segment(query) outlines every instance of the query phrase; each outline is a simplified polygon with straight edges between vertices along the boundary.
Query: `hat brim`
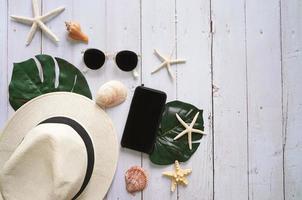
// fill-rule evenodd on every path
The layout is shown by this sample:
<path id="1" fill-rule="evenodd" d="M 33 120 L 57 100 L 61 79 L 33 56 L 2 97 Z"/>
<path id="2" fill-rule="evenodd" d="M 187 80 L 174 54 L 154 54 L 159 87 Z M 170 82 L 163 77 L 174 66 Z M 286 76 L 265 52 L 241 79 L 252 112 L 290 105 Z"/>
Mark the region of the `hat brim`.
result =
<path id="1" fill-rule="evenodd" d="M 0 137 L 0 170 L 20 143 L 24 137 L 32 128 L 36 126 L 42 121 L 51 117 L 62 116 L 70 118 L 76 121 L 84 127 L 89 134 L 93 142 L 95 154 L 95 161 L 93 173 L 87 186 L 81 195 L 76 199 L 83 200 L 98 200 L 104 198 L 112 182 L 117 165 L 118 155 L 118 145 L 117 136 L 111 120 L 105 112 L 93 101 L 81 95 L 68 92 L 55 92 L 42 95 L 30 101 L 21 107 L 11 118 L 6 125 Z"/>

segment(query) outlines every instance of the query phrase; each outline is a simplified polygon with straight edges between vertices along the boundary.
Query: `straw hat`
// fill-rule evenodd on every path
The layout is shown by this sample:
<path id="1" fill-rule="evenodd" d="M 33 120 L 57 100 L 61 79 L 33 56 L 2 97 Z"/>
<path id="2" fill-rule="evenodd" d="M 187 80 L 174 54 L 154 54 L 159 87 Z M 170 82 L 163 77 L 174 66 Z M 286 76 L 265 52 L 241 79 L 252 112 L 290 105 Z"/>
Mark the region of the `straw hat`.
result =
<path id="1" fill-rule="evenodd" d="M 3 131 L 0 137 L 0 199 L 11 200 L 27 200 L 32 199 L 55 200 L 68 200 L 72 199 L 87 200 L 99 200 L 104 197 L 111 184 L 116 168 L 118 156 L 118 146 L 116 134 L 112 123 L 106 113 L 91 100 L 83 96 L 77 94 L 66 92 L 57 92 L 40 96 L 27 103 L 18 110 L 9 121 Z"/>

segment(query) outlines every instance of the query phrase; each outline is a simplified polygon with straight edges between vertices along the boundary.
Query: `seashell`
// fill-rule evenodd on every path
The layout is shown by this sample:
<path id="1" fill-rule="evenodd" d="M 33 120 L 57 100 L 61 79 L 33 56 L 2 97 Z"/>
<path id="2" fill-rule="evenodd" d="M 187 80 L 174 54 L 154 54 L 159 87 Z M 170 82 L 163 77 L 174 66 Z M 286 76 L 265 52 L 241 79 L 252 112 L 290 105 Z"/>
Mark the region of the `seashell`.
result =
<path id="1" fill-rule="evenodd" d="M 71 38 L 75 40 L 82 41 L 86 43 L 88 43 L 88 37 L 85 33 L 84 34 L 81 30 L 80 24 L 76 22 L 72 22 L 73 21 L 69 22 L 65 22 L 68 33 L 69 32 L 68 36 Z"/>
<path id="2" fill-rule="evenodd" d="M 148 180 L 147 174 L 144 169 L 138 166 L 134 166 L 132 167 L 126 171 L 125 175 L 126 189 L 129 193 L 133 193 L 144 190 L 146 188 Z"/>
<path id="3" fill-rule="evenodd" d="M 97 92 L 96 97 L 96 103 L 101 107 L 106 108 L 115 106 L 124 102 L 127 96 L 127 90 L 126 86 L 122 83 L 118 81 L 112 80 L 102 85 Z"/>

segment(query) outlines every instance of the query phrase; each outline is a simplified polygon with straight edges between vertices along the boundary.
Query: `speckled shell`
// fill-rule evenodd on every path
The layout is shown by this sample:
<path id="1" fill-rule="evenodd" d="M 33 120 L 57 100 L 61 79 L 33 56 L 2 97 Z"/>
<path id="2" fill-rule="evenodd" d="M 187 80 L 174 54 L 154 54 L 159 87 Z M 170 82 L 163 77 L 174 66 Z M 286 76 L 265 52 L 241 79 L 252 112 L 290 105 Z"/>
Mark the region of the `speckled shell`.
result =
<path id="1" fill-rule="evenodd" d="M 129 193 L 133 193 L 135 192 L 142 191 L 147 186 L 148 178 L 146 173 L 144 169 L 138 166 L 134 166 L 127 170 L 127 171 L 125 174 L 125 176 L 126 188 Z"/>
<path id="2" fill-rule="evenodd" d="M 101 86 L 97 92 L 96 97 L 96 103 L 101 107 L 106 108 L 115 106 L 122 103 L 126 99 L 127 95 L 127 90 L 126 86 L 122 83 L 118 81 L 113 80 L 111 81 L 110 81 Z"/>

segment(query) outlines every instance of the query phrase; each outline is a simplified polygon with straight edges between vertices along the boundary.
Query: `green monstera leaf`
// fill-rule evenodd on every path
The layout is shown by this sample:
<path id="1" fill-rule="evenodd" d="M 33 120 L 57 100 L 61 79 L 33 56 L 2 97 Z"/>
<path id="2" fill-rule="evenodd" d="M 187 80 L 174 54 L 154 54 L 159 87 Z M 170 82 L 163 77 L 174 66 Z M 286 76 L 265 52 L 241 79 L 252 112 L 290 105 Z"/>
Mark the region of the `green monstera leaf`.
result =
<path id="1" fill-rule="evenodd" d="M 153 152 L 150 156 L 150 160 L 155 164 L 162 165 L 166 165 L 174 163 L 176 159 L 177 160 L 183 162 L 187 161 L 195 152 L 199 146 L 199 141 L 202 137 L 202 135 L 197 133 L 192 133 L 192 150 L 189 149 L 188 138 L 186 134 L 177 140 L 172 139 L 185 129 L 183 126 L 176 118 L 176 112 L 186 123 L 190 124 L 197 112 L 199 113 L 197 120 L 193 128 L 197 129 L 204 130 L 203 111 L 190 104 L 179 101 L 173 101 L 166 104 L 165 109 L 163 113 L 154 148 Z"/>
<path id="2" fill-rule="evenodd" d="M 46 93 L 60 91 L 65 91 L 77 93 L 85 96 L 91 99 L 92 97 L 88 84 L 85 78 L 81 72 L 74 66 L 65 60 L 56 57 L 55 59 L 57 62 L 59 69 L 58 81 L 58 85 L 56 87 L 56 75 L 55 64 L 54 60 L 51 56 L 47 55 L 37 55 L 36 58 L 41 65 L 42 73 L 42 79 L 41 79 L 38 68 L 34 59 L 32 58 L 23 62 L 18 63 L 14 63 L 12 78 L 9 87 L 9 100 L 12 107 L 16 110 L 24 104 L 30 100 L 36 97 Z"/>

